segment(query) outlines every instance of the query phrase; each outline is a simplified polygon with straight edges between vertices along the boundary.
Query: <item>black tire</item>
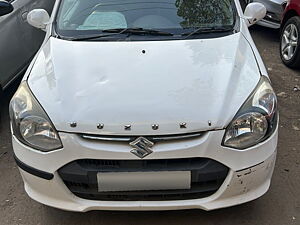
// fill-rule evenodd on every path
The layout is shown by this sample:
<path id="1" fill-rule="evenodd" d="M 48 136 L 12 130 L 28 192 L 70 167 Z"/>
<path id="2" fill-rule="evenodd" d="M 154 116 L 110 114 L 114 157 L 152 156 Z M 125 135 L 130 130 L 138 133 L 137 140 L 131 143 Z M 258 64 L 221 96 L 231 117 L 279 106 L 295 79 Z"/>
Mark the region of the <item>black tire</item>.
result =
<path id="1" fill-rule="evenodd" d="M 291 68 L 296 69 L 300 69 L 300 18 L 299 16 L 295 16 L 291 18 L 286 22 L 281 30 L 280 41 L 280 55 L 281 59 L 285 65 Z M 298 44 L 296 48 L 296 50 L 292 58 L 288 60 L 286 59 L 285 58 L 282 52 L 282 44 L 283 36 L 284 32 L 289 25 L 290 25 L 293 24 L 296 26 L 298 34 Z"/>

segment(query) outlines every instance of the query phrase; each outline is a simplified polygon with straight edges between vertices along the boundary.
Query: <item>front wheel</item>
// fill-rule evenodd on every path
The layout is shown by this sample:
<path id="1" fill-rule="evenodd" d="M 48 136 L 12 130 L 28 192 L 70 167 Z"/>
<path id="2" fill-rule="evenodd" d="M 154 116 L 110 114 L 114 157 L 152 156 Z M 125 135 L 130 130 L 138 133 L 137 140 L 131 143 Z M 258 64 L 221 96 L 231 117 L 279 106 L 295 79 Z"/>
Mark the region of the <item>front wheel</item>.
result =
<path id="1" fill-rule="evenodd" d="M 300 68 L 300 17 L 296 16 L 289 19 L 284 26 L 281 32 L 280 53 L 281 58 L 284 64 L 289 67 L 292 68 Z"/>

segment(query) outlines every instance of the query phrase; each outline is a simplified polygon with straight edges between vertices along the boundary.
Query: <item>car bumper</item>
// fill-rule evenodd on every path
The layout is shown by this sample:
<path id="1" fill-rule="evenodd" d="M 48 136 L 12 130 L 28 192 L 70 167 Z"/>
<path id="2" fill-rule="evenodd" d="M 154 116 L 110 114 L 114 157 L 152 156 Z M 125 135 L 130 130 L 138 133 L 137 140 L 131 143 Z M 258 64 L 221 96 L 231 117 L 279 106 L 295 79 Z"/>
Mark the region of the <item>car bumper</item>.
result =
<path id="1" fill-rule="evenodd" d="M 197 208 L 207 210 L 211 210 L 236 205 L 256 199 L 265 193 L 269 188 L 276 158 L 277 138 L 278 134 L 277 131 L 266 141 L 256 146 L 242 151 L 238 151 L 230 148 L 222 147 L 220 144 L 224 134 L 224 130 L 207 132 L 203 137 L 190 140 L 158 144 L 156 145 L 152 154 L 145 158 L 150 159 L 181 158 L 198 157 L 209 158 L 221 163 L 230 169 L 225 180 L 218 191 L 208 197 L 187 200 L 157 201 L 109 201 L 89 200 L 77 197 L 69 190 L 59 175 L 58 170 L 65 165 L 75 160 L 82 159 L 116 159 L 120 160 L 137 159 L 134 155 L 130 153 L 130 147 L 124 146 L 119 144 L 103 142 L 90 142 L 81 139 L 75 134 L 60 133 L 64 148 L 62 149 L 47 153 L 41 153 L 21 144 L 14 136 L 13 139 L 13 146 L 16 158 L 21 161 L 18 162 L 26 191 L 31 198 L 43 204 L 69 211 L 79 211 L 83 212 L 91 210 L 173 210 Z M 41 177 L 33 173 L 26 167 L 49 174 L 53 174 L 53 177 Z M 20 162 L 24 165 L 20 167 Z"/>

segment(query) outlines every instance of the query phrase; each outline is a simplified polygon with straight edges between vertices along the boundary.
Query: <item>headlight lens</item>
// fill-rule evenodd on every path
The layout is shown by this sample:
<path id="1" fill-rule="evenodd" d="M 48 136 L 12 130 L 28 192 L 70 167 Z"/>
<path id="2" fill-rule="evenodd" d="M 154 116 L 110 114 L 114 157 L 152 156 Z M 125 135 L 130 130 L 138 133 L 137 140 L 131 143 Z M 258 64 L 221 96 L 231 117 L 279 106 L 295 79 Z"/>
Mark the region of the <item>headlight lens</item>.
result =
<path id="1" fill-rule="evenodd" d="M 13 133 L 17 137 L 19 141 L 35 149 L 46 152 L 57 149 L 62 148 L 62 144 L 58 134 L 51 122 L 49 118 L 31 93 L 26 83 L 27 82 L 23 82 L 12 99 L 10 105 L 10 116 L 12 124 Z"/>
<path id="2" fill-rule="evenodd" d="M 276 96 L 269 82 L 268 78 L 263 75 L 256 89 L 252 95 L 248 99 L 244 104 L 226 130 L 223 141 L 223 145 L 229 147 L 239 149 L 243 149 L 248 148 L 257 144 L 261 142 L 267 138 L 272 135 L 276 128 L 277 122 L 277 101 Z"/>

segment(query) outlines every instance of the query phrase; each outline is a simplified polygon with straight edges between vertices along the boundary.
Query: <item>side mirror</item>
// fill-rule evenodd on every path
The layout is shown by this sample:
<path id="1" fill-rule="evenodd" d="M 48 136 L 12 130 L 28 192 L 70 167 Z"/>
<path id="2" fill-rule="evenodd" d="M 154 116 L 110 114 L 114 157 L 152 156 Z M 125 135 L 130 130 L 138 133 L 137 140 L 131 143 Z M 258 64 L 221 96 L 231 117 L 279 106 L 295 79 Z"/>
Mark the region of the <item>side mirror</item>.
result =
<path id="1" fill-rule="evenodd" d="M 248 27 L 253 25 L 266 16 L 266 12 L 267 12 L 266 8 L 262 3 L 254 2 L 253 3 L 249 3 L 246 8 L 244 14 L 244 19 L 246 19 Z"/>
<path id="2" fill-rule="evenodd" d="M 46 28 L 50 21 L 50 17 L 47 11 L 43 9 L 35 9 L 31 11 L 30 11 L 27 16 L 27 22 L 32 26 L 42 30 L 46 31 Z"/>
<path id="3" fill-rule="evenodd" d="M 14 9 L 13 5 L 12 4 L 7 2 L 8 1 L 4 1 L 0 0 L 0 16 L 1 16 L 11 13 Z"/>

